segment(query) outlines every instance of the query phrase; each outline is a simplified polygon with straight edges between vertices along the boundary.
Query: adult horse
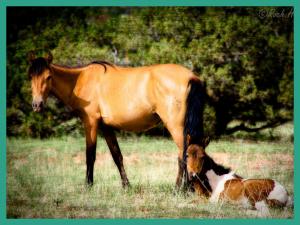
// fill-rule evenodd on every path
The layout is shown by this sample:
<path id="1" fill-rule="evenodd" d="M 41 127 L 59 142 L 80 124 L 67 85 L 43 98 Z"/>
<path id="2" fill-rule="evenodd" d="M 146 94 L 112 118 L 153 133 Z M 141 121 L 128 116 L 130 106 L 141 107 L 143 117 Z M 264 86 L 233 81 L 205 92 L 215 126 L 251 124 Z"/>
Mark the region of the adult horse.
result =
<path id="1" fill-rule="evenodd" d="M 184 67 L 173 64 L 166 64 L 147 66 L 134 68 L 117 66 L 103 61 L 94 62 L 82 67 L 68 67 L 52 64 L 53 55 L 50 53 L 45 57 L 36 58 L 32 52 L 28 54 L 30 66 L 28 72 L 31 82 L 33 100 L 32 104 L 33 110 L 37 112 L 41 111 L 50 92 L 55 96 L 78 113 L 84 125 L 86 138 L 86 179 L 88 184 L 93 184 L 93 171 L 96 153 L 97 129 L 101 129 L 114 161 L 119 171 L 124 187 L 130 185 L 123 164 L 123 158 L 113 129 L 120 129 L 130 131 L 143 131 L 153 127 L 162 121 L 170 133 L 179 150 L 178 159 L 178 173 L 176 181 L 177 188 L 181 186 L 186 169 L 185 157 L 186 145 L 185 141 L 188 133 L 194 137 L 201 137 L 203 133 L 203 108 L 205 91 L 201 81 L 189 70 Z"/>

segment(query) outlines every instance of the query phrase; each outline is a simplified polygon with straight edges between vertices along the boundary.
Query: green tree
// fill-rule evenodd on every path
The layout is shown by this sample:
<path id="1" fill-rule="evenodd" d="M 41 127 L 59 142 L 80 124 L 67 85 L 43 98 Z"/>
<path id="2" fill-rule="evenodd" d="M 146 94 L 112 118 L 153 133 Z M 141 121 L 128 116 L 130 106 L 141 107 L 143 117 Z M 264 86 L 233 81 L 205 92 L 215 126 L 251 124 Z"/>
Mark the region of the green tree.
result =
<path id="1" fill-rule="evenodd" d="M 104 59 L 120 65 L 137 66 L 164 63 L 177 63 L 190 68 L 206 82 L 208 97 L 208 103 L 205 110 L 205 127 L 208 133 L 219 135 L 234 132 L 238 130 L 255 131 L 264 127 L 275 126 L 293 118 L 293 18 L 289 13 L 292 8 L 256 7 L 226 7 L 222 8 L 188 7 L 150 7 L 142 8 L 114 7 L 80 8 L 9 8 L 8 15 L 7 103 L 8 135 L 44 135 L 60 134 L 66 130 L 70 132 L 78 131 L 76 122 L 56 100 L 51 100 L 45 117 L 31 112 L 31 98 L 29 82 L 26 76 L 27 65 L 26 58 L 27 52 L 33 49 L 44 55 L 45 50 L 51 49 L 56 63 L 68 65 L 84 64 L 97 59 Z M 228 124 L 232 121 L 241 121 L 238 126 L 229 129 Z M 285 12 L 284 16 L 278 17 L 271 16 L 276 12 Z M 251 128 L 258 122 L 263 123 L 262 127 Z M 31 20 L 30 14 L 37 15 L 38 20 Z M 264 17 L 260 16 L 262 12 L 272 12 Z"/>

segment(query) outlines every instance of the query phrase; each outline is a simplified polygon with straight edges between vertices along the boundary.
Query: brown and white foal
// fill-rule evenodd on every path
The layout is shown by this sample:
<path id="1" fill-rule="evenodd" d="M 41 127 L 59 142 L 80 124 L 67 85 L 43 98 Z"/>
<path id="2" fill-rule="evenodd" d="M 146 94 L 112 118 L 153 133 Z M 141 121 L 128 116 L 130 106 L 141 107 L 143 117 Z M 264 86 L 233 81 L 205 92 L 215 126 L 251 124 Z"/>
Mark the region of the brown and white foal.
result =
<path id="1" fill-rule="evenodd" d="M 282 207 L 292 205 L 292 201 L 284 187 L 276 181 L 272 179 L 244 179 L 236 174 L 228 168 L 226 168 L 214 162 L 212 158 L 206 154 L 205 149 L 209 142 L 209 138 L 206 138 L 199 142 L 194 142 L 188 135 L 187 140 L 188 145 L 187 154 L 187 167 L 188 177 L 192 186 L 199 195 L 205 196 L 209 197 L 210 202 L 217 202 L 222 199 L 234 203 L 240 204 L 247 208 L 257 209 L 261 216 L 268 216 L 269 214 L 268 206 L 278 206 Z"/>

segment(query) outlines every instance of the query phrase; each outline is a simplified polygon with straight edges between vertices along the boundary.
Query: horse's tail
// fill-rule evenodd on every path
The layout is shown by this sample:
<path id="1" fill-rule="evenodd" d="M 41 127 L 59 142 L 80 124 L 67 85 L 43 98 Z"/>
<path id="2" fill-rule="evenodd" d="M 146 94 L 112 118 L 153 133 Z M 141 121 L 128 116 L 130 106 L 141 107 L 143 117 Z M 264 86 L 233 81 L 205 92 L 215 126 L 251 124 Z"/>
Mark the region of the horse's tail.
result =
<path id="1" fill-rule="evenodd" d="M 188 87 L 190 88 L 186 101 L 186 112 L 184 122 L 184 142 L 183 159 L 185 164 L 186 162 L 186 151 L 188 146 L 187 145 L 187 135 L 189 134 L 192 139 L 190 140 L 198 141 L 196 140 L 200 141 L 203 136 L 204 131 L 203 130 L 203 113 L 205 97 L 206 93 L 204 83 L 200 80 L 197 78 L 192 78 L 189 82 Z"/>

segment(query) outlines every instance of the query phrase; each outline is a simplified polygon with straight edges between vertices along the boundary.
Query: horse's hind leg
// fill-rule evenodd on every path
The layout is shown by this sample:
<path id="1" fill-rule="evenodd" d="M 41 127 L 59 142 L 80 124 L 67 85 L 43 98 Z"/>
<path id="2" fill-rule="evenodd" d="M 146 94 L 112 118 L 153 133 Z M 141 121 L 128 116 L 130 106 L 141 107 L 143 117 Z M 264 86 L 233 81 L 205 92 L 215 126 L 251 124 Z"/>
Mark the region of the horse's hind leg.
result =
<path id="1" fill-rule="evenodd" d="M 105 138 L 107 144 L 109 148 L 114 161 L 119 171 L 122 181 L 123 188 L 129 186 L 129 182 L 124 168 L 123 161 L 123 157 L 119 147 L 115 133 L 112 128 L 102 124 L 101 127 L 101 129 Z"/>

